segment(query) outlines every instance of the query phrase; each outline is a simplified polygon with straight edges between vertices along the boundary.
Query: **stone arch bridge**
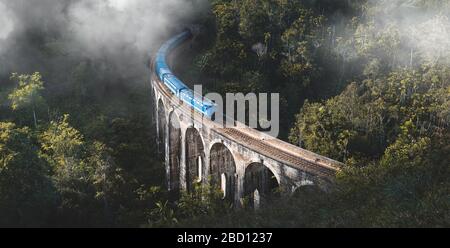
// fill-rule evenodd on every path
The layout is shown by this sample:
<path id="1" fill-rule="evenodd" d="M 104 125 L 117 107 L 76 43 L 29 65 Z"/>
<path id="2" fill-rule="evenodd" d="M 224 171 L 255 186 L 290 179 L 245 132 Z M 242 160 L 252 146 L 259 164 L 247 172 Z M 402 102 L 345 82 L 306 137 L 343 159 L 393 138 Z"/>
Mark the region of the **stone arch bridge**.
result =
<path id="1" fill-rule="evenodd" d="M 158 147 L 165 160 L 168 191 L 177 193 L 183 190 L 192 191 L 196 183 L 206 184 L 211 183 L 221 187 L 225 198 L 237 206 L 241 204 L 243 198 L 247 196 L 251 198 L 250 202 L 255 206 L 276 188 L 284 195 L 289 195 L 301 186 L 314 185 L 326 191 L 332 187 L 336 172 L 340 169 L 341 163 L 300 148 L 241 124 L 231 127 L 224 127 L 194 111 L 190 106 L 179 101 L 158 78 L 152 70 L 151 82 Z"/>

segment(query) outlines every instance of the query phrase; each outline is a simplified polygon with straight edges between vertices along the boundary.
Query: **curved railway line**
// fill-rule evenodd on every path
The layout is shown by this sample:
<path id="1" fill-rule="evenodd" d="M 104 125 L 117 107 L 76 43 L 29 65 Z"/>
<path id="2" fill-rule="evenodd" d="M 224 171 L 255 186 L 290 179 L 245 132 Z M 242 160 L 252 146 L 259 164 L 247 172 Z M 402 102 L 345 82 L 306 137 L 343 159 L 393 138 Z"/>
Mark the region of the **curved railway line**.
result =
<path id="1" fill-rule="evenodd" d="M 155 114 L 158 120 L 157 127 L 159 140 L 163 140 L 167 175 L 168 184 L 173 187 L 188 188 L 190 183 L 185 181 L 188 173 L 201 174 L 205 176 L 218 175 L 222 174 L 222 180 L 226 180 L 226 185 L 230 186 L 228 181 L 231 180 L 231 185 L 235 202 L 239 201 L 248 190 L 244 181 L 252 164 L 258 163 L 269 170 L 277 178 L 278 184 L 291 192 L 303 185 L 308 185 L 312 183 L 328 188 L 334 180 L 336 174 L 343 164 L 339 162 L 303 149 L 258 131 L 238 122 L 231 126 L 224 126 L 211 120 L 211 110 L 215 108 L 214 103 L 206 98 L 188 92 L 193 92 L 184 83 L 173 74 L 165 60 L 171 52 L 189 39 L 192 35 L 186 35 L 186 31 L 171 39 L 162 46 L 152 67 L 152 86 L 155 103 Z M 186 130 L 194 128 L 201 140 L 187 140 Z M 198 156 L 197 164 L 193 165 L 191 160 L 186 157 L 187 150 L 192 146 L 198 147 L 191 151 L 189 157 L 193 151 L 194 156 Z M 173 117 L 180 126 L 175 128 L 179 131 L 173 130 Z M 221 150 L 211 151 L 219 144 Z"/>

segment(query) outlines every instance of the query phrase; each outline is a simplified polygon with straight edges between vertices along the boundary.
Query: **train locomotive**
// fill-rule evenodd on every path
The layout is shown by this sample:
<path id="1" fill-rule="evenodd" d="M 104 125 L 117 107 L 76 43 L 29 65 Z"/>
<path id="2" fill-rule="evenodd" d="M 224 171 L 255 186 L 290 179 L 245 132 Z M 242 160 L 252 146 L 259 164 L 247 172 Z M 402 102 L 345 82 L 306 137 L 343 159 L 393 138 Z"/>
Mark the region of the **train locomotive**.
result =
<path id="1" fill-rule="evenodd" d="M 156 74 L 160 80 L 162 82 L 167 86 L 170 91 L 185 103 L 192 107 L 196 111 L 206 116 L 211 119 L 216 109 L 216 105 L 210 100 L 197 93 L 192 90 L 179 79 L 174 75 L 167 64 L 166 59 L 169 53 L 171 52 L 192 36 L 191 32 L 187 30 L 175 36 L 164 43 L 158 51 L 155 60 L 154 67 Z"/>

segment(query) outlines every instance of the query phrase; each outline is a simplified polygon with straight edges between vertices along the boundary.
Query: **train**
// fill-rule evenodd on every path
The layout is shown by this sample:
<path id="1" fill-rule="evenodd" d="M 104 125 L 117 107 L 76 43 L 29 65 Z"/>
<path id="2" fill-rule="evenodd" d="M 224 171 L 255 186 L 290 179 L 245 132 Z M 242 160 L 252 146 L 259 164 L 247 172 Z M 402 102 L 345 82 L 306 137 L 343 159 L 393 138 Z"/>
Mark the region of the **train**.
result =
<path id="1" fill-rule="evenodd" d="M 168 65 L 166 60 L 168 55 L 176 48 L 184 42 L 192 37 L 192 33 L 188 30 L 186 30 L 181 33 L 173 37 L 164 43 L 157 52 L 154 64 L 154 69 L 157 76 L 172 93 L 196 111 L 209 118 L 212 119 L 216 109 L 215 103 L 192 90 L 178 78 L 173 74 Z"/>

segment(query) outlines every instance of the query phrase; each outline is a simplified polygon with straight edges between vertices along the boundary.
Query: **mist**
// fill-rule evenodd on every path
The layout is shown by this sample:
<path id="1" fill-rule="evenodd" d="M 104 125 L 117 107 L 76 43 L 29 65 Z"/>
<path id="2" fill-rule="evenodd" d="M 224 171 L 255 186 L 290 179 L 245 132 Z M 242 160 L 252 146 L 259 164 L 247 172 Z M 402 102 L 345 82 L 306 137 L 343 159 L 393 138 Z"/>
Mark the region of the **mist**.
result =
<path id="1" fill-rule="evenodd" d="M 353 57 L 359 51 L 370 50 L 374 51 L 382 49 L 384 53 L 373 54 L 377 57 L 388 56 L 395 66 L 400 67 L 407 67 L 426 63 L 430 64 L 441 63 L 449 64 L 450 48 L 450 1 L 442 0 L 369 0 L 368 8 L 363 10 L 358 18 L 365 21 L 365 24 L 357 27 L 355 33 L 344 35 L 345 40 L 354 40 L 357 50 L 345 48 L 345 46 L 338 47 L 338 52 L 344 57 Z"/>
<path id="2" fill-rule="evenodd" d="M 137 73 L 145 68 L 145 62 L 164 39 L 173 32 L 184 27 L 185 20 L 194 17 L 207 7 L 206 0 L 194 0 L 190 1 L 180 0 L 53 0 L 18 0 L 14 1 L 0 0 L 0 69 L 0 73 L 4 74 L 12 71 L 25 72 L 40 70 L 40 50 L 56 51 L 66 57 L 77 57 L 95 59 L 103 59 L 117 66 L 118 73 Z M 32 42 L 36 35 L 37 42 L 43 43 L 42 47 L 34 48 Z M 60 48 L 62 41 L 65 45 L 62 52 Z M 39 33 L 46 33 L 45 37 L 39 37 Z"/>
<path id="3" fill-rule="evenodd" d="M 191 1 L 177 0 L 164 0 L 166 1 L 154 0 L 149 1 L 141 0 L 112 0 L 102 1 L 82 0 L 72 4 L 68 11 L 69 29 L 74 39 L 80 43 L 86 49 L 86 53 L 96 55 L 99 48 L 104 48 L 109 52 L 113 52 L 125 45 L 136 49 L 141 52 L 148 52 L 149 47 L 160 41 L 171 29 L 180 26 L 180 20 L 195 14 L 194 6 Z"/>
<path id="4" fill-rule="evenodd" d="M 9 10 L 3 3 L 4 2 L 0 2 L 0 14 L 1 12 L 0 19 L 0 53 L 2 52 L 4 48 L 4 44 L 5 40 L 10 34 L 13 30 L 14 28 L 14 24 L 12 19 L 12 15 Z"/>

